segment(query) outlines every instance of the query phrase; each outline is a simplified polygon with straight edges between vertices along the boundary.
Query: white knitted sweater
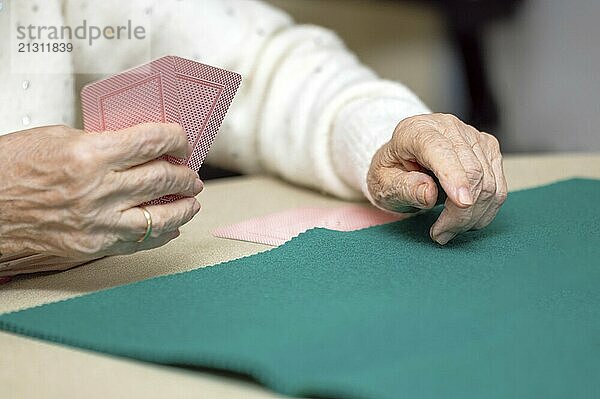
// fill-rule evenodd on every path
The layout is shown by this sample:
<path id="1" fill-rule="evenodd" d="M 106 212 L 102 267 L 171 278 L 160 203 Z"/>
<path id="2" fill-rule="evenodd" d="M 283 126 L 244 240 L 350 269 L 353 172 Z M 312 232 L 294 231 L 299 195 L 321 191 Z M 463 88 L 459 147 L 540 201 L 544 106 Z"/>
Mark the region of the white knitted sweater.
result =
<path id="1" fill-rule="evenodd" d="M 366 191 L 366 176 L 371 159 L 376 150 L 390 138 L 396 124 L 408 116 L 430 112 L 426 106 L 402 84 L 379 79 L 371 70 L 361 64 L 334 33 L 321 27 L 294 24 L 287 14 L 256 0 L 135 0 L 132 5 L 144 10 L 151 20 L 151 58 L 173 54 L 239 72 L 245 78 L 206 161 L 210 164 L 247 173 L 268 172 L 295 183 L 348 199 L 364 198 Z M 128 18 L 126 7 L 119 1 L 0 0 L 0 134 L 51 124 L 74 125 L 77 120 L 78 86 L 88 77 L 74 73 L 88 70 L 92 63 L 106 63 L 110 70 L 117 72 L 145 62 L 130 42 L 116 46 L 93 46 L 58 57 L 47 57 L 38 70 L 21 73 L 10 66 L 9 38 L 19 19 L 35 20 L 44 25 L 77 25 L 92 12 L 95 24 L 117 25 Z M 44 72 L 58 63 L 65 73 L 49 74 Z"/>

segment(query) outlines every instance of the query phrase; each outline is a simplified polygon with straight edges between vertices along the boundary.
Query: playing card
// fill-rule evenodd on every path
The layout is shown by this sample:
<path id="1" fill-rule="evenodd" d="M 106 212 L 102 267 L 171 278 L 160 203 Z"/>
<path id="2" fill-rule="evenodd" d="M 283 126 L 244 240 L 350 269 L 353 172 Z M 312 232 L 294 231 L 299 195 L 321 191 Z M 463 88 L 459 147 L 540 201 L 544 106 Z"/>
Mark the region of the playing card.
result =
<path id="1" fill-rule="evenodd" d="M 151 62 L 85 86 L 81 93 L 82 110 L 85 130 L 89 132 L 114 131 L 142 123 L 153 122 L 179 123 L 184 129 L 193 148 L 191 156 L 186 159 L 178 159 L 171 157 L 165 157 L 169 162 L 186 165 L 196 171 L 201 167 L 241 81 L 239 74 L 175 56 L 166 56 Z M 165 203 L 181 198 L 177 196 L 166 196 L 150 203 Z"/>
<path id="2" fill-rule="evenodd" d="M 239 223 L 215 229 L 212 234 L 217 237 L 260 243 L 275 246 L 280 245 L 309 229 L 317 227 L 340 231 L 351 231 L 400 220 L 408 216 L 388 213 L 372 207 L 350 205 L 336 208 L 310 207 L 293 209 L 247 220 Z"/>

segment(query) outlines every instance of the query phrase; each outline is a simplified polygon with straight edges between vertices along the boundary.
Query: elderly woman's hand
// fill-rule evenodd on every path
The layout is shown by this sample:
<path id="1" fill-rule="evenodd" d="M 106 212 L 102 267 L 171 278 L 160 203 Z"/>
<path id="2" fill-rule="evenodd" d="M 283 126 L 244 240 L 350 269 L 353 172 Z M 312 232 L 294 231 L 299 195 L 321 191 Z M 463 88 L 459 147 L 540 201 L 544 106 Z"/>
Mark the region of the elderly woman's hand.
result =
<path id="1" fill-rule="evenodd" d="M 507 196 L 507 188 L 498 141 L 491 135 L 479 131 L 451 115 L 443 114 L 431 114 L 406 118 L 397 126 L 391 140 L 379 149 L 373 158 L 367 178 L 369 192 L 375 204 L 384 209 L 399 212 L 413 212 L 420 209 L 429 209 L 435 206 L 440 194 L 431 174 L 436 176 L 447 197 L 444 210 L 429 231 L 431 238 L 440 244 L 445 244 L 458 234 L 471 229 L 481 229 L 492 221 Z"/>
<path id="2" fill-rule="evenodd" d="M 181 127 L 175 124 L 143 124 L 122 131 L 89 134 L 63 126 L 51 126 L 19 132 L 0 137 L 0 253 L 36 252 L 74 259 L 93 259 L 108 255 L 125 254 L 161 246 L 179 235 L 178 228 L 190 220 L 201 208 L 195 198 L 186 198 L 166 205 L 146 206 L 153 219 L 153 234 L 144 243 L 136 243 L 146 230 L 147 222 L 143 212 L 135 206 L 168 194 L 182 194 L 187 197 L 194 197 L 202 190 L 202 183 L 196 173 L 184 166 L 174 165 L 156 158 L 166 154 L 176 157 L 185 157 L 190 151 L 186 136 Z"/>

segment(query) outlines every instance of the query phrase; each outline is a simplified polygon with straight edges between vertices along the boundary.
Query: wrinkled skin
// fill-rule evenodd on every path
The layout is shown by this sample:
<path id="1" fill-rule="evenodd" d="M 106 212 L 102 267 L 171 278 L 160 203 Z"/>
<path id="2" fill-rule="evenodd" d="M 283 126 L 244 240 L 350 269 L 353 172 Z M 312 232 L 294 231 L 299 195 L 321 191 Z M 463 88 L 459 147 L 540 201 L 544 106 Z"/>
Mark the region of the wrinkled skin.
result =
<path id="1" fill-rule="evenodd" d="M 156 158 L 165 154 L 183 158 L 190 150 L 183 128 L 175 124 L 143 124 L 122 131 L 86 134 L 82 131 L 62 126 L 51 126 L 27 130 L 0 137 L 0 164 L 2 168 L 0 183 L 0 253 L 7 255 L 24 252 L 46 254 L 78 260 L 94 259 L 109 255 L 126 254 L 161 246 L 178 236 L 180 227 L 191 219 L 200 209 L 200 205 L 194 197 L 201 191 L 203 186 L 196 173 L 181 165 L 174 165 Z M 169 204 L 146 207 L 153 217 L 153 235 L 142 243 L 135 242 L 144 235 L 147 221 L 137 205 L 164 195 L 177 193 L 190 197 Z"/>
<path id="2" fill-rule="evenodd" d="M 80 260 L 94 259 L 109 255 L 126 254 L 161 246 L 179 235 L 179 227 L 188 222 L 201 208 L 195 198 L 187 198 L 170 204 L 146 207 L 152 213 L 154 230 L 151 237 L 142 244 L 136 242 L 145 232 L 146 220 L 137 205 L 164 195 L 177 193 L 192 197 L 202 190 L 202 183 L 194 172 L 183 166 L 177 166 L 155 158 L 165 154 L 184 158 L 190 151 L 185 134 L 180 126 L 171 124 L 144 124 L 117 132 L 89 134 L 63 126 L 51 126 L 19 132 L 0 137 L 0 163 L 3 177 L 0 181 L 0 253 L 7 255 L 19 253 L 39 253 Z M 370 196 L 379 207 L 395 212 L 408 212 L 433 208 L 441 194 L 431 174 L 436 176 L 447 196 L 444 210 L 430 230 L 432 239 L 443 245 L 464 231 L 483 228 L 492 221 L 506 197 L 507 189 L 498 142 L 493 136 L 480 132 L 451 115 L 433 114 L 407 118 L 398 125 L 390 141 L 380 148 L 373 158 L 367 179 Z"/>
<path id="3" fill-rule="evenodd" d="M 507 187 L 502 165 L 502 157 L 497 139 L 491 135 L 479 131 L 449 114 L 431 114 L 407 118 L 398 124 L 391 140 L 380 148 L 372 160 L 367 179 L 369 192 L 375 204 L 382 209 L 398 212 L 411 212 L 433 208 L 441 194 L 431 174 L 436 177 L 447 196 L 442 213 L 430 229 L 430 235 L 433 240 L 443 245 L 462 232 L 487 226 L 494 218 L 507 196 Z"/>

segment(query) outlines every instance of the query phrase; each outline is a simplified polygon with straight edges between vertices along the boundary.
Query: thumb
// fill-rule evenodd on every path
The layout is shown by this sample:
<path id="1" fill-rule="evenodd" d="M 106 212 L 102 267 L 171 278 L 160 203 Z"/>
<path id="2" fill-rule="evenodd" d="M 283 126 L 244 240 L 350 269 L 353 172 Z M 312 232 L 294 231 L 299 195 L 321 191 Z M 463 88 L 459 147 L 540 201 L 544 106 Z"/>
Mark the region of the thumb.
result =
<path id="1" fill-rule="evenodd" d="M 367 181 L 369 193 L 372 201 L 376 206 L 391 211 L 403 213 L 414 212 L 420 209 L 429 209 L 435 206 L 438 194 L 438 188 L 432 177 L 425 173 L 418 171 L 405 171 L 397 168 L 389 167 L 381 167 L 370 171 L 368 177 Z"/>

